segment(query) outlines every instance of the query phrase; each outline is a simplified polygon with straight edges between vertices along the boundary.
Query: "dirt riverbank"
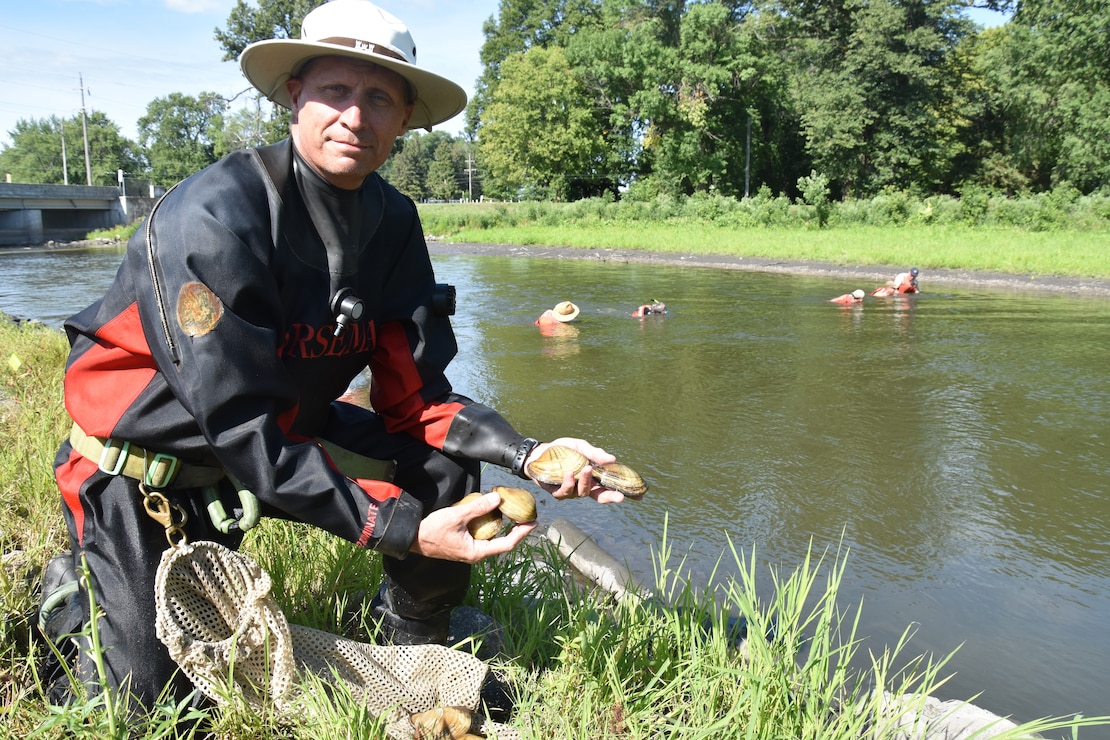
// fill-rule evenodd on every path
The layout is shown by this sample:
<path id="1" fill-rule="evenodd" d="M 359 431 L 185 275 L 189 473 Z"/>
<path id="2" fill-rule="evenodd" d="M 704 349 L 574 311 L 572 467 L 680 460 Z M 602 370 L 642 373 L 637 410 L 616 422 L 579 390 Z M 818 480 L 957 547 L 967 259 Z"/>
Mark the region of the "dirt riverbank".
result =
<path id="1" fill-rule="evenodd" d="M 662 253 L 619 249 L 597 249 L 457 243 L 428 240 L 432 255 L 464 255 L 517 256 L 538 258 L 592 260 L 603 262 L 659 264 L 842 278 L 848 281 L 845 291 L 858 287 L 867 289 L 892 278 L 894 274 L 910 266 L 849 265 L 793 260 L 773 260 L 764 258 Z M 1110 280 L 1090 278 L 1077 278 L 921 268 L 922 291 L 929 291 L 928 285 L 945 285 L 1003 290 L 1030 290 L 1110 298 Z"/>

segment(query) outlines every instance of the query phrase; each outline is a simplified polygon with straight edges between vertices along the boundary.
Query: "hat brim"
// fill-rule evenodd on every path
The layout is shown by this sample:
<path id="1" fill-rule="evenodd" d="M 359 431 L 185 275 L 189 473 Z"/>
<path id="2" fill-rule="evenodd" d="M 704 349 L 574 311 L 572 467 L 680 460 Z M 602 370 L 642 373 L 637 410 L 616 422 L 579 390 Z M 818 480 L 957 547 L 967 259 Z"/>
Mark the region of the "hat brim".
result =
<path id="1" fill-rule="evenodd" d="M 560 314 L 553 311 L 552 314 L 557 321 L 561 323 L 567 323 L 572 321 L 578 317 L 580 313 L 580 309 L 576 306 L 570 314 Z"/>
<path id="2" fill-rule="evenodd" d="M 272 39 L 253 43 L 246 47 L 239 57 L 241 70 L 248 81 L 274 103 L 286 108 L 291 108 L 291 102 L 285 84 L 293 72 L 310 59 L 322 56 L 337 56 L 375 63 L 398 73 L 413 86 L 416 96 L 413 113 L 408 125 L 409 129 L 428 129 L 454 117 L 467 106 L 467 94 L 459 85 L 441 76 L 398 59 L 369 51 L 326 43 L 307 41 L 300 39 Z"/>

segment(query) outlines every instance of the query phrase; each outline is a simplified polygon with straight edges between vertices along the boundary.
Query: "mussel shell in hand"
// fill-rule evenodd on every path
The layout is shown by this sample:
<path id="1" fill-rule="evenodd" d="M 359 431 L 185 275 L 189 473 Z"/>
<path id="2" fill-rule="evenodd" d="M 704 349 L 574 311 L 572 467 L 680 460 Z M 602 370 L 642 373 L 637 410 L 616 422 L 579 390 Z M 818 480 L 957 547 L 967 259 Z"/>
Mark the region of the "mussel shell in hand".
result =
<path id="1" fill-rule="evenodd" d="M 606 488 L 617 491 L 631 497 L 641 497 L 649 490 L 647 484 L 639 474 L 627 465 L 617 462 L 592 466 L 592 475 L 600 484 Z"/>
<path id="2" fill-rule="evenodd" d="M 537 518 L 537 509 L 535 499 L 531 493 L 524 489 L 504 486 L 494 486 L 490 490 L 499 494 L 501 498 L 499 509 L 502 515 L 516 523 L 521 524 L 534 522 Z"/>
<path id="3" fill-rule="evenodd" d="M 551 485 L 561 485 L 568 472 L 575 476 L 590 463 L 587 457 L 572 448 L 560 445 L 551 445 L 538 458 L 528 463 L 526 473 L 540 483 Z"/>
<path id="4" fill-rule="evenodd" d="M 502 513 L 498 508 L 494 510 L 471 520 L 468 524 L 468 530 L 473 538 L 477 540 L 490 540 L 497 536 L 503 527 Z M 467 495 L 453 505 L 457 506 L 471 502 L 476 498 L 485 495 L 479 491 Z"/>

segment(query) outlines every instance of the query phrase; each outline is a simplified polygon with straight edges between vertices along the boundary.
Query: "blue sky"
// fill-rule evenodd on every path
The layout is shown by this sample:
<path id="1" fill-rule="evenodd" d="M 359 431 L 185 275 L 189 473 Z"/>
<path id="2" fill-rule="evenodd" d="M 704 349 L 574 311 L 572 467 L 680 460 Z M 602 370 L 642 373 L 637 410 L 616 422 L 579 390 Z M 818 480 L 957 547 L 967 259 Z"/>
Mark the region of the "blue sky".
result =
<path id="1" fill-rule="evenodd" d="M 235 0 L 13 0 L 3 4 L 0 20 L 0 142 L 11 144 L 10 133 L 19 119 L 67 118 L 81 112 L 81 76 L 86 90 L 85 109 L 101 111 L 129 138 L 137 139 L 136 123 L 152 100 L 177 92 L 192 95 L 210 91 L 229 97 L 249 87 L 236 62 L 221 62 L 222 50 L 214 39 L 214 29 L 224 27 Z M 377 4 L 405 21 L 417 44 L 419 64 L 451 79 L 470 93 L 481 70 L 478 54 L 483 41 L 481 24 L 498 11 L 498 0 L 377 0 Z M 462 115 L 436 128 L 458 134 L 465 123 Z"/>
<path id="2" fill-rule="evenodd" d="M 19 119 L 66 118 L 81 112 L 81 77 L 86 91 L 84 108 L 103 112 L 128 138 L 137 139 L 136 123 L 152 100 L 177 92 L 192 95 L 211 91 L 229 97 L 249 87 L 235 62 L 221 62 L 222 52 L 213 37 L 215 28 L 223 28 L 235 0 L 15 0 L 5 3 L 0 22 L 0 143 L 11 143 L 9 134 Z M 376 0 L 379 5 L 405 21 L 417 44 L 420 64 L 457 82 L 470 93 L 481 70 L 479 60 L 483 22 L 498 12 L 499 0 Z M 461 115 L 436 128 L 457 135 L 465 123 Z M 975 14 L 971 17 L 984 26 L 1001 22 L 996 15 Z"/>

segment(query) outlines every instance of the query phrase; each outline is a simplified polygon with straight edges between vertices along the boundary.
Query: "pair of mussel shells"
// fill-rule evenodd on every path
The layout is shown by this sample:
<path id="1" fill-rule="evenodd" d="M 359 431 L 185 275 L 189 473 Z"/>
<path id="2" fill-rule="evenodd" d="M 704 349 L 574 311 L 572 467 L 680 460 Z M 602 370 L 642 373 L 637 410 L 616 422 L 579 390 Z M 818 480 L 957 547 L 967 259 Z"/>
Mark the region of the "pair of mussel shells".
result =
<path id="1" fill-rule="evenodd" d="M 410 718 L 413 726 L 415 740 L 476 740 L 486 737 L 485 717 L 462 706 L 434 707 L 426 711 L 413 714 Z"/>
<path id="2" fill-rule="evenodd" d="M 586 456 L 569 447 L 558 445 L 554 445 L 549 447 L 538 457 L 527 465 L 527 473 L 538 482 L 550 485 L 561 485 L 568 472 L 575 476 L 591 463 Z M 644 480 L 638 473 L 628 466 L 618 462 L 597 465 L 592 465 L 592 476 L 604 487 L 621 493 L 628 497 L 639 499 L 647 492 L 648 487 Z"/>
<path id="3" fill-rule="evenodd" d="M 503 516 L 518 524 L 532 523 L 537 520 L 537 509 L 535 500 L 531 493 L 523 489 L 503 486 L 493 486 L 490 491 L 500 494 L 501 502 L 498 508 L 484 515 L 471 520 L 468 526 L 471 536 L 480 540 L 488 540 L 497 536 L 504 527 Z M 459 505 L 485 495 L 479 491 L 466 496 L 454 505 Z"/>

